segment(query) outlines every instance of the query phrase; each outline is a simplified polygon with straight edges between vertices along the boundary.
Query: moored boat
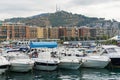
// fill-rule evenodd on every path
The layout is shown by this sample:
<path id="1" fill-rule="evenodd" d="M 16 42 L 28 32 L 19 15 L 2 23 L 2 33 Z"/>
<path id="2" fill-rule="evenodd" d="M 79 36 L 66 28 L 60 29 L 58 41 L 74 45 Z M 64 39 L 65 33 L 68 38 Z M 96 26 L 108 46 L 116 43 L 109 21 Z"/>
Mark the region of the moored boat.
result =
<path id="1" fill-rule="evenodd" d="M 82 53 L 81 53 L 77 51 L 75 51 L 75 55 L 77 58 L 78 59 L 82 59 L 83 62 L 82 67 L 96 68 L 105 68 L 110 62 L 111 61 L 109 57 L 100 55 L 98 53 L 96 50 L 90 50 L 90 48 L 88 52 L 88 49 L 86 52 L 86 48 L 85 51 L 84 49 Z"/>
<path id="2" fill-rule="evenodd" d="M 110 59 L 108 57 L 104 56 L 85 56 L 87 57 L 82 57 L 83 62 L 82 67 L 96 68 L 104 68 L 110 63 Z"/>
<path id="3" fill-rule="evenodd" d="M 37 51 L 38 55 L 36 58 L 34 55 L 34 51 L 32 54 L 33 57 L 30 58 L 35 61 L 35 67 L 34 68 L 38 70 L 52 71 L 57 69 L 59 62 L 59 60 L 51 57 L 50 51 L 46 51 L 48 52 L 38 52 Z"/>
<path id="4" fill-rule="evenodd" d="M 10 65 L 11 64 L 7 61 L 9 60 L 7 60 L 2 56 L 0 56 L 0 74 L 4 73 L 7 69 L 8 71 L 8 69 Z"/>
<path id="5" fill-rule="evenodd" d="M 67 50 L 61 49 L 59 49 L 58 53 L 58 57 L 60 61 L 60 63 L 58 67 L 60 68 L 67 69 L 72 69 L 76 70 L 79 69 L 82 64 L 82 60 L 78 60 L 78 59 L 70 53 L 72 52 Z"/>
<path id="6" fill-rule="evenodd" d="M 33 69 L 34 63 L 34 61 L 30 59 L 28 55 L 24 54 L 23 52 L 17 51 L 10 51 L 9 53 L 9 51 L 5 54 L 4 55 L 8 60 L 10 63 L 10 71 L 21 72 L 27 72 Z"/>
<path id="7" fill-rule="evenodd" d="M 52 58 L 51 55 L 51 51 L 44 51 L 40 49 L 42 48 L 46 49 L 47 48 L 53 48 L 57 47 L 57 43 L 55 42 L 31 42 L 30 44 L 30 48 L 34 51 L 30 52 L 31 58 L 31 59 L 35 61 L 35 69 L 42 70 L 52 71 L 57 69 L 59 62 L 59 60 L 57 59 Z"/>
<path id="8" fill-rule="evenodd" d="M 101 55 L 103 55 L 109 57 L 111 60 L 111 65 L 114 67 L 120 67 L 120 55 L 119 51 L 120 53 L 120 48 L 118 46 L 112 45 L 103 45 L 102 47 L 102 51 Z"/>

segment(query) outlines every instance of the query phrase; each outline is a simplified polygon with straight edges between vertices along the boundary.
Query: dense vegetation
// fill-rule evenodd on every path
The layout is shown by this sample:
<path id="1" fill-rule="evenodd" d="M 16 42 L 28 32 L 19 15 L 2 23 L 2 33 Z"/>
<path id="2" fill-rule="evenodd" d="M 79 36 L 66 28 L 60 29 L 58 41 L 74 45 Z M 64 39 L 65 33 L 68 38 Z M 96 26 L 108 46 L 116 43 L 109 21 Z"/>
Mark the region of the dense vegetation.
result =
<path id="1" fill-rule="evenodd" d="M 95 25 L 97 24 L 95 23 L 100 23 L 104 24 L 106 22 L 110 22 L 111 24 L 111 20 L 106 20 L 103 18 L 89 17 L 82 15 L 78 14 L 74 14 L 64 11 L 58 11 L 54 13 L 46 13 L 38 15 L 32 16 L 33 17 L 19 18 L 21 17 L 17 18 L 14 18 L 6 19 L 5 22 L 20 22 L 24 23 L 28 25 L 34 25 L 43 27 L 46 26 L 51 26 L 55 27 L 60 26 L 69 26 L 67 27 L 75 26 L 79 26 L 77 27 L 82 26 L 86 26 L 86 25 L 91 27 Z"/>

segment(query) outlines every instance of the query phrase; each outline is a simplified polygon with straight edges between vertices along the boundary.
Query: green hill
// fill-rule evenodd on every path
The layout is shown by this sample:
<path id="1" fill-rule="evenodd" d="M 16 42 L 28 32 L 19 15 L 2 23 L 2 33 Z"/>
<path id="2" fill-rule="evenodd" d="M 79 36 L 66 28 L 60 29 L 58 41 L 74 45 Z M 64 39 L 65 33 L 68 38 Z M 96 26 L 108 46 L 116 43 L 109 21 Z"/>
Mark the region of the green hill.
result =
<path id="1" fill-rule="evenodd" d="M 37 15 L 31 17 L 21 18 L 23 17 L 19 18 L 21 17 L 17 18 L 5 19 L 5 22 L 19 22 L 24 23 L 28 25 L 34 25 L 43 27 L 46 26 L 51 26 L 55 27 L 60 26 L 69 26 L 67 27 L 75 26 L 79 26 L 77 27 L 82 26 L 86 26 L 86 25 L 91 27 L 97 25 L 95 24 L 100 23 L 104 25 L 106 22 L 111 24 L 113 24 L 111 23 L 116 21 L 106 20 L 103 18 L 92 17 L 88 17 L 83 15 L 78 14 L 74 14 L 64 11 L 57 11 L 59 12 L 52 13 L 48 13 Z"/>

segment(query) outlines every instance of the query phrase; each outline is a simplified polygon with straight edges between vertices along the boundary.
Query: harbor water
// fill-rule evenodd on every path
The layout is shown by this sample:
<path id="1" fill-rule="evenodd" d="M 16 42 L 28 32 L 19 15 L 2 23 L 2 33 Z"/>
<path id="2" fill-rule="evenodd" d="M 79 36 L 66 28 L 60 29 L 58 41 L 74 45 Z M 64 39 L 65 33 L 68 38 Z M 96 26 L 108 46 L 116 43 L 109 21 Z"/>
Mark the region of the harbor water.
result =
<path id="1" fill-rule="evenodd" d="M 59 70 L 48 72 L 50 71 L 34 71 L 26 73 L 20 73 L 12 72 L 8 72 L 4 74 L 0 75 L 0 80 L 120 80 L 120 69 L 114 69 L 110 70 L 106 69 L 93 69 L 83 68 L 79 70 Z"/>

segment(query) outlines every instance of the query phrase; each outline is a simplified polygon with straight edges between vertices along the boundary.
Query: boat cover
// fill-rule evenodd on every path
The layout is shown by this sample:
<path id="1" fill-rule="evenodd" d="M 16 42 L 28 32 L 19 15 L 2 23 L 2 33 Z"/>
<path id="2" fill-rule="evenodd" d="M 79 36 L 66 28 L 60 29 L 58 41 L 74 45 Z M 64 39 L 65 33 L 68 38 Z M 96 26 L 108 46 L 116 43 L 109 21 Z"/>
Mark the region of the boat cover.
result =
<path id="1" fill-rule="evenodd" d="M 57 42 L 30 42 L 30 48 L 52 48 L 57 47 Z"/>

